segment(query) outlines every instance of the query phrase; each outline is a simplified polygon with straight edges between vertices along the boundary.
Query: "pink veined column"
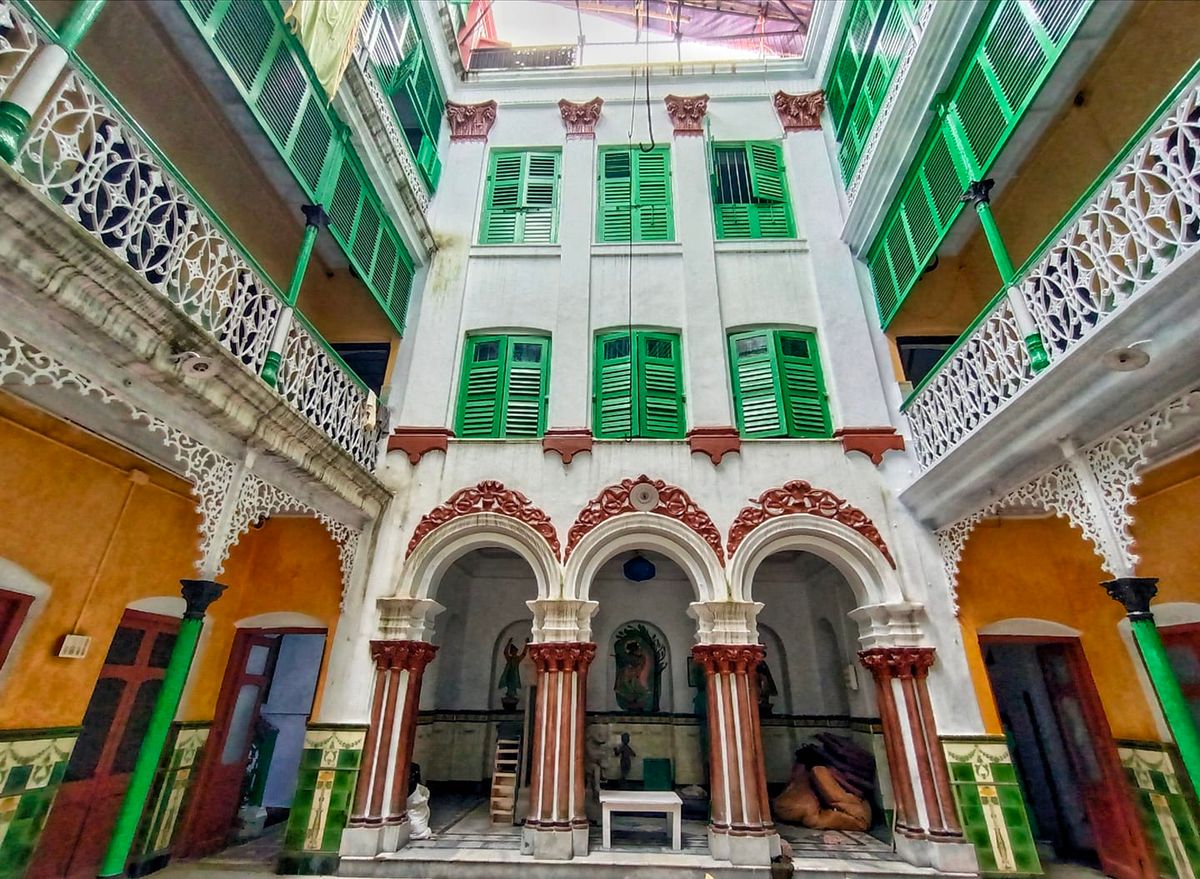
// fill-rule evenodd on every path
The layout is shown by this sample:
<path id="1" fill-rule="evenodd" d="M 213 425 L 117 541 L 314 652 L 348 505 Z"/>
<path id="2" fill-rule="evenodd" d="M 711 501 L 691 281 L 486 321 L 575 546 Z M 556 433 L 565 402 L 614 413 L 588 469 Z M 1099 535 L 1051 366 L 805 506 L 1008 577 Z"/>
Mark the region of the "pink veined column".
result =
<path id="1" fill-rule="evenodd" d="M 891 649 L 874 648 L 859 653 L 860 661 L 872 674 L 875 681 L 877 697 L 896 814 L 895 824 L 897 831 L 909 837 L 920 838 L 924 836 L 916 807 L 915 797 L 908 760 L 908 750 L 901 728 L 892 686 L 894 667 Z"/>
<path id="2" fill-rule="evenodd" d="M 400 670 L 408 672 L 396 749 L 393 758 L 391 801 L 386 823 L 393 825 L 405 824 L 408 820 L 406 811 L 409 777 L 419 712 L 420 692 L 424 671 L 436 653 L 438 648 L 426 642 L 402 641 L 398 652 L 397 664 Z"/>
<path id="3" fill-rule="evenodd" d="M 530 794 L 530 813 L 526 821 L 527 840 L 534 856 L 551 859 L 566 859 L 587 853 L 587 819 L 584 807 L 584 770 L 586 675 L 596 650 L 595 644 L 587 642 L 548 642 L 530 645 L 529 654 L 537 671 L 537 686 Z"/>

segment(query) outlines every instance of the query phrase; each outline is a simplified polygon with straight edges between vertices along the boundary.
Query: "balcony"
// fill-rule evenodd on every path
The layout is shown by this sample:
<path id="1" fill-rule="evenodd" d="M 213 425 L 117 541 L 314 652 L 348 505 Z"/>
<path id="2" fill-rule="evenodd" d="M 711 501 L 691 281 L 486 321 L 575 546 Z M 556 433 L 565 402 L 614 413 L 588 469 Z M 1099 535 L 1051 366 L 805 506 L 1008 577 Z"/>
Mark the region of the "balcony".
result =
<path id="1" fill-rule="evenodd" d="M 258 376 L 286 308 L 281 290 L 140 126 L 78 57 L 73 57 L 35 119 L 15 163 L 15 171 L 75 223 L 101 243 L 177 313 L 226 350 L 248 373 Z M 366 471 L 374 470 L 379 429 L 376 423 L 374 394 L 361 382 L 298 310 L 288 329 L 276 389 L 285 402 Z M 16 80 L 39 47 L 53 39 L 47 23 L 10 0 L 0 0 L 0 22 L 13 22 L 0 36 L 0 95 Z"/>
<path id="2" fill-rule="evenodd" d="M 1050 356 L 1050 365 L 1039 374 L 1033 371 L 1006 291 L 1001 290 L 903 404 L 920 472 L 904 499 L 928 520 L 950 521 L 979 502 L 985 493 L 1030 477 L 1058 453 L 1054 442 L 1063 436 L 1087 442 L 1195 380 L 1197 361 L 1195 337 L 1200 328 L 1200 290 L 1194 281 L 1200 231 L 1200 68 L 1197 64 L 1176 87 L 1019 271 L 1015 290 L 1031 311 Z M 1140 345 L 1151 359 L 1143 371 L 1124 372 L 1117 350 Z"/>
<path id="3" fill-rule="evenodd" d="M 469 68 L 470 72 L 505 70 L 570 68 L 574 66 L 577 46 L 571 44 L 541 46 L 476 48 L 471 54 Z"/>

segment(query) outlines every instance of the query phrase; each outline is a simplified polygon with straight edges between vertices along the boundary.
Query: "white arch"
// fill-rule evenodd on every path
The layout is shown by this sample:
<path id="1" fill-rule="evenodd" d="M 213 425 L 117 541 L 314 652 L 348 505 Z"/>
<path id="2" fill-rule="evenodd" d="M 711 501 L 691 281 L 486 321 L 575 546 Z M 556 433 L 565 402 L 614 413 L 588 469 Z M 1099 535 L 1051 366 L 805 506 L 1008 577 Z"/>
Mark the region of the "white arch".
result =
<path id="1" fill-rule="evenodd" d="M 1038 618 L 1009 618 L 990 623 L 977 629 L 977 634 L 982 636 L 995 635 L 1035 636 L 1052 637 L 1080 637 L 1080 630 L 1055 622 Z"/>
<path id="2" fill-rule="evenodd" d="M 6 558 L 0 557 L 0 588 L 33 596 L 35 601 L 44 598 L 50 594 L 51 587 L 24 568 L 18 564 Z"/>
<path id="3" fill-rule="evenodd" d="M 233 624 L 238 628 L 312 628 L 329 629 L 329 623 L 313 616 L 297 612 L 285 611 L 263 613 L 239 620 Z"/>
<path id="4" fill-rule="evenodd" d="M 524 559 L 532 568 L 537 584 L 537 598 L 561 598 L 561 567 L 543 536 L 530 526 L 509 516 L 479 512 L 453 519 L 437 527 L 425 537 L 401 567 L 394 593 L 398 597 L 432 598 L 444 574 L 457 559 L 476 549 L 497 547 L 509 550 Z"/>
<path id="5" fill-rule="evenodd" d="M 566 564 L 564 576 L 565 597 L 588 600 L 592 583 L 601 566 L 622 551 L 650 550 L 662 554 L 679 565 L 693 586 L 698 601 L 720 601 L 729 598 L 724 570 L 714 550 L 694 531 L 675 518 L 649 512 L 631 512 L 620 514 L 597 525 L 580 540 Z"/>
<path id="6" fill-rule="evenodd" d="M 154 596 L 141 598 L 127 604 L 127 609 L 173 617 L 182 618 L 186 608 L 186 601 L 179 595 L 173 596 Z"/>
<path id="7" fill-rule="evenodd" d="M 827 561 L 841 573 L 851 588 L 858 607 L 902 603 L 906 600 L 897 575 L 878 548 L 857 531 L 837 521 L 809 514 L 782 515 L 768 520 L 751 531 L 737 548 L 732 560 L 729 573 L 730 586 L 736 600 L 752 601 L 753 579 L 758 567 L 770 556 L 780 551 L 795 550 L 809 552 Z"/>

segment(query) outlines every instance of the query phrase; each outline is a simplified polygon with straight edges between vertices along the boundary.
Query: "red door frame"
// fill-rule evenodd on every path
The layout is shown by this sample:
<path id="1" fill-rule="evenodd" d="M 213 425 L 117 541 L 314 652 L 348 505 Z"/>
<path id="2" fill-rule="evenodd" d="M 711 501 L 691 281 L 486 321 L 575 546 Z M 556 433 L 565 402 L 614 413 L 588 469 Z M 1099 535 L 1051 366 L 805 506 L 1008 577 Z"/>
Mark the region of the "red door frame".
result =
<path id="1" fill-rule="evenodd" d="M 158 636 L 165 633 L 178 633 L 179 618 L 126 609 L 113 632 L 114 640 L 120 628 L 141 629 L 144 633 L 130 664 L 111 664 L 106 661 L 99 672 L 92 696 L 101 680 L 116 679 L 124 682 L 91 774 L 83 779 L 62 782 L 27 873 L 30 879 L 90 879 L 94 876 L 104 854 L 132 769 L 132 762 L 126 772 L 114 773 L 112 769 L 131 717 L 135 701 L 142 686 L 151 680 L 163 680 L 166 665 L 150 666 L 150 659 Z"/>
<path id="2" fill-rule="evenodd" d="M 1101 826 L 1091 821 L 1098 842 L 1117 843 L 1123 856 L 1120 863 L 1106 863 L 1105 853 L 1099 844 L 1097 850 L 1106 874 L 1124 879 L 1156 879 L 1157 871 L 1120 762 L 1115 742 L 1080 639 L 1067 636 L 1013 635 L 978 635 L 982 653 L 991 644 L 1022 644 L 1034 647 L 1054 645 L 1064 647 L 1075 690 L 1102 776 L 1102 784 L 1115 808 L 1118 827 Z M 1086 802 L 1082 806 L 1086 808 L 1094 804 Z"/>
<path id="3" fill-rule="evenodd" d="M 214 720 L 188 800 L 175 849 L 179 857 L 199 857 L 214 853 L 227 846 L 228 832 L 236 816 L 238 804 L 224 801 L 215 804 L 208 802 L 214 794 L 218 796 L 223 767 L 221 760 L 238 692 L 245 677 L 244 667 L 255 638 L 299 634 L 318 634 L 326 637 L 324 650 L 328 650 L 328 629 L 320 627 L 274 627 L 270 628 L 239 628 L 230 651 L 214 714 Z M 212 821 L 208 820 L 215 808 L 219 817 L 227 814 L 230 818 L 224 834 L 210 833 Z M 247 741 L 246 750 L 238 764 L 243 774 L 250 745 Z M 268 694 L 268 688 L 260 691 L 256 715 Z M 269 677 L 273 677 L 275 656 L 271 658 Z M 323 668 L 325 655 L 323 650 L 321 662 Z"/>
<path id="4" fill-rule="evenodd" d="M 34 595 L 4 589 L 0 589 L 0 669 L 2 667 L 27 615 L 28 611 L 34 600 Z"/>

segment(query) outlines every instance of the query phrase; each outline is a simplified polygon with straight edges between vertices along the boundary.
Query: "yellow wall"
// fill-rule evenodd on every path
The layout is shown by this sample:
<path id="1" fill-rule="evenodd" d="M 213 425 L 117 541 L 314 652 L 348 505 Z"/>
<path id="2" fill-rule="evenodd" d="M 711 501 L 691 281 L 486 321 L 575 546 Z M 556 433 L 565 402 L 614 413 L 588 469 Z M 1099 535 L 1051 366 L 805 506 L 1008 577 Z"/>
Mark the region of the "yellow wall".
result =
<path id="1" fill-rule="evenodd" d="M 993 210 L 1014 264 L 1019 268 L 1200 56 L 1200 4 L 1173 0 L 1140 0 L 1133 7 L 1077 86 L 1084 96 L 1083 106 L 1067 105 L 993 201 Z M 975 218 L 965 216 L 958 221 L 971 223 L 976 232 L 959 254 L 944 257 L 937 269 L 922 278 L 888 329 L 891 336 L 920 335 L 956 335 L 966 328 L 1001 286 L 992 255 Z"/>
<path id="2" fill-rule="evenodd" d="M 1098 584 L 1109 578 L 1089 543 L 1062 518 L 1008 518 L 981 523 L 968 539 L 960 567 L 958 593 L 965 648 L 988 733 L 1002 732 L 979 647 L 977 629 L 1000 620 L 1023 617 L 1047 620 L 1076 628 L 1115 737 L 1156 740 L 1158 735 L 1135 669 L 1134 658 L 1116 629 L 1125 612 Z M 1195 539 L 1194 517 L 1200 508 L 1200 456 L 1200 452 L 1150 473 L 1140 488 L 1133 531 L 1141 560 L 1137 574 L 1160 578 L 1157 603 L 1200 600 L 1200 542 Z"/>
<path id="3" fill-rule="evenodd" d="M 57 419 L 9 395 L 0 392 L 0 507 L 7 511 L 0 523 L 0 557 L 14 562 L 50 587 L 49 597 L 36 601 L 0 677 L 0 729 L 76 726 L 82 717 L 113 633 L 126 606 L 140 598 L 179 595 L 179 578 L 193 576 L 198 541 L 196 505 L 186 482 L 96 436 Z M 213 607 L 194 674 L 199 674 L 185 709 L 187 719 L 210 719 L 237 620 L 269 611 L 294 611 L 320 618 L 331 631 L 336 622 L 341 588 L 336 547 L 318 521 L 306 519 L 272 519 L 260 530 L 251 530 L 234 549 L 222 578 L 231 588 Z M 77 631 L 94 638 L 84 659 L 59 659 L 56 655 L 60 638 L 77 627 Z M 137 484 L 126 474 L 136 468 L 148 475 L 145 484 Z M 128 493 L 124 514 L 117 518 Z"/>

